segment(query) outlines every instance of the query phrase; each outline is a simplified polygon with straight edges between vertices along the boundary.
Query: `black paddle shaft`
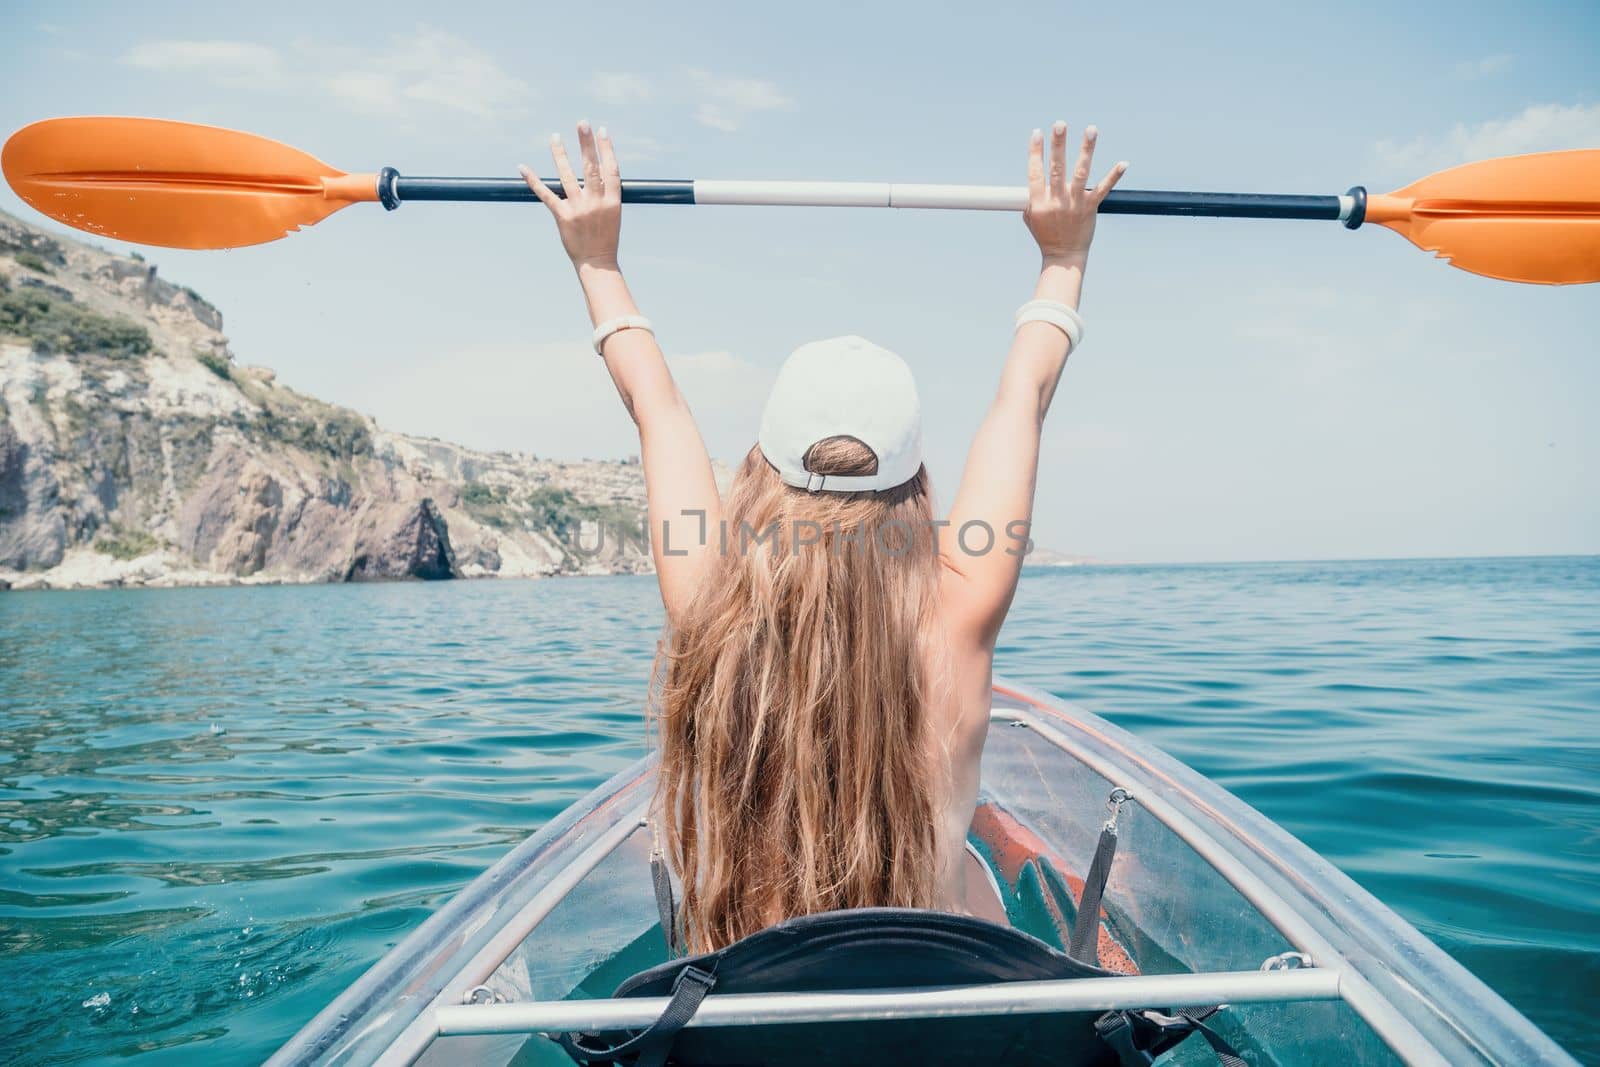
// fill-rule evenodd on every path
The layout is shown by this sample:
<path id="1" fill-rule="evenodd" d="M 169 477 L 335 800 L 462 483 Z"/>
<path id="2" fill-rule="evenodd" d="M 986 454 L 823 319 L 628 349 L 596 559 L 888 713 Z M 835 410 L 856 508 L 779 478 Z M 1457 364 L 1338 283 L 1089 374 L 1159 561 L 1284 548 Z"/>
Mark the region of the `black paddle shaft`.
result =
<path id="1" fill-rule="evenodd" d="M 538 201 L 536 195 L 521 178 L 408 177 L 395 175 L 392 180 L 393 193 L 397 201 L 504 202 Z M 694 204 L 693 180 L 633 180 L 623 182 L 622 199 L 624 203 Z M 561 182 L 557 180 L 546 183 L 557 196 L 565 196 Z M 380 174 L 380 194 L 384 185 L 384 176 Z"/>
<path id="2" fill-rule="evenodd" d="M 1340 220 L 1342 199 L 1338 196 L 1127 190 L 1111 191 L 1099 209 L 1104 214 L 1192 216 L 1277 219 Z M 384 205 L 394 207 L 405 201 L 429 201 L 522 202 L 537 199 L 521 178 L 407 177 L 387 168 L 378 179 Z M 623 182 L 622 199 L 624 203 L 695 204 L 695 182 L 688 180 L 629 180 Z M 1355 198 L 1355 209 L 1344 222 L 1352 228 L 1360 224 L 1365 204 L 1364 190 L 1358 187 L 1346 194 Z M 563 194 L 560 181 L 548 181 L 549 186 L 558 196 Z"/>
<path id="3" fill-rule="evenodd" d="M 1115 190 L 1107 195 L 1100 208 L 1101 214 L 1164 215 L 1282 219 L 1339 220 L 1341 211 L 1340 196 L 1125 190 Z"/>

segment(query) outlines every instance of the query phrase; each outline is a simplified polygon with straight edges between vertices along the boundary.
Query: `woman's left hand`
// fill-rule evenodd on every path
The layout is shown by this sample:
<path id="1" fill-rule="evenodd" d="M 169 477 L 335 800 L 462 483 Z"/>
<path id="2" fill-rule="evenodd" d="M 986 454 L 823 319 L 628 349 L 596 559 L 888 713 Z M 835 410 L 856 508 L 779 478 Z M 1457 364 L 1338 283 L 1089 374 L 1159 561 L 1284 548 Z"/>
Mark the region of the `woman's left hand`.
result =
<path id="1" fill-rule="evenodd" d="M 1067 125 L 1058 120 L 1052 127 L 1048 179 L 1046 173 L 1043 133 L 1037 129 L 1032 134 L 1029 152 L 1029 201 L 1024 213 L 1025 222 L 1036 241 L 1046 264 L 1056 262 L 1082 265 L 1086 260 L 1094 236 L 1097 213 L 1101 204 L 1126 171 L 1128 164 L 1120 161 L 1093 189 L 1088 184 L 1098 130 L 1092 125 L 1086 128 L 1076 163 L 1069 178 L 1067 174 Z"/>
<path id="2" fill-rule="evenodd" d="M 596 135 L 587 122 L 580 122 L 577 127 L 584 175 L 581 183 L 575 175 L 559 135 L 551 135 L 551 152 L 566 198 L 559 197 L 526 165 L 519 166 L 519 171 L 536 196 L 548 207 L 555 219 L 563 246 L 575 267 L 594 266 L 613 268 L 617 266 L 621 216 L 621 178 L 612 145 L 605 129 L 601 128 Z"/>

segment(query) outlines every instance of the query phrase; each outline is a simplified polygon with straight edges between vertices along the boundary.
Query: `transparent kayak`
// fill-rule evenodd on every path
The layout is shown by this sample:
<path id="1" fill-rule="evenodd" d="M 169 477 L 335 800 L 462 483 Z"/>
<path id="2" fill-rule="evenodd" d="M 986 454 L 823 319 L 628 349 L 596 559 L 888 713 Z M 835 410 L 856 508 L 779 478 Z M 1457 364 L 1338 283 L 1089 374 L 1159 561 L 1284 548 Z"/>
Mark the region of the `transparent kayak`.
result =
<path id="1" fill-rule="evenodd" d="M 903 991 L 711 995 L 688 1025 L 786 1024 L 821 1027 L 837 1021 L 1227 1005 L 1207 1021 L 1255 1064 L 1572 1064 L 1576 1062 L 1519 1013 L 1412 927 L 1302 843 L 1224 790 L 1146 742 L 1087 712 L 1023 688 L 996 682 L 982 772 L 983 790 L 968 842 L 985 863 L 1012 926 L 1064 949 L 1114 788 L 1132 795 L 1118 817 L 1118 847 L 1101 903 L 1100 956 L 1116 977 Z M 647 757 L 569 808 L 456 895 L 285 1044 L 270 1064 L 563 1064 L 573 1062 L 548 1034 L 646 1026 L 663 1010 L 662 1000 L 610 998 L 623 979 L 669 958 L 651 882 L 646 813 L 653 785 L 653 763 Z M 1190 1041 L 1161 1062 L 1215 1063 L 1204 1046 Z"/>

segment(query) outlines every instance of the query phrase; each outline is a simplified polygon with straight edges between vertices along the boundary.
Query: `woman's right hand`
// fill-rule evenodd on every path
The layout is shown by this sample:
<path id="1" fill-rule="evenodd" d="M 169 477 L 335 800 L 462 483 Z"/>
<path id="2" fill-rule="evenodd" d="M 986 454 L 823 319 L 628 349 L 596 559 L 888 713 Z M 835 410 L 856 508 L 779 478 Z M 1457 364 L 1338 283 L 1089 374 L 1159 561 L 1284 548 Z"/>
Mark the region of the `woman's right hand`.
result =
<path id="1" fill-rule="evenodd" d="M 577 128 L 584 174 L 581 185 L 574 173 L 559 135 L 551 136 L 551 152 L 566 198 L 559 197 L 526 165 L 519 166 L 520 173 L 535 194 L 554 216 L 563 246 L 576 268 L 587 266 L 615 268 L 617 263 L 621 216 L 621 178 L 612 145 L 605 128 L 600 128 L 597 139 L 588 122 L 580 122 Z"/>
<path id="2" fill-rule="evenodd" d="M 1025 223 L 1038 244 L 1045 262 L 1084 263 L 1092 243 L 1099 206 L 1126 171 L 1128 164 L 1120 161 L 1093 190 L 1087 186 L 1098 131 L 1092 125 L 1086 128 L 1076 165 L 1069 179 L 1066 173 L 1066 123 L 1057 120 L 1052 129 L 1049 173 L 1046 177 L 1042 131 L 1035 130 L 1030 141 L 1029 164 L 1029 202 L 1024 214 Z"/>

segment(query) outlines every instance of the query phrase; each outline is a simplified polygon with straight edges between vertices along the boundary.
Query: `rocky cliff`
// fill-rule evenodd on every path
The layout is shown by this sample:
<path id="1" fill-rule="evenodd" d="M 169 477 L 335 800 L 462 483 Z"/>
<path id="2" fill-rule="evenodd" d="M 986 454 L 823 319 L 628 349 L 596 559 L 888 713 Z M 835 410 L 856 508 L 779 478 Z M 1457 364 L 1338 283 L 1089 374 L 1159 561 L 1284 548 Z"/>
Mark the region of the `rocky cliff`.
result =
<path id="1" fill-rule="evenodd" d="M 633 572 L 650 569 L 643 524 L 644 488 L 637 464 L 551 461 L 520 454 L 478 452 L 448 443 L 386 432 L 367 416 L 295 392 L 275 381 L 272 370 L 235 363 L 217 310 L 193 291 L 160 278 L 154 265 L 54 236 L 0 212 L 0 588 L 334 581 Z"/>

